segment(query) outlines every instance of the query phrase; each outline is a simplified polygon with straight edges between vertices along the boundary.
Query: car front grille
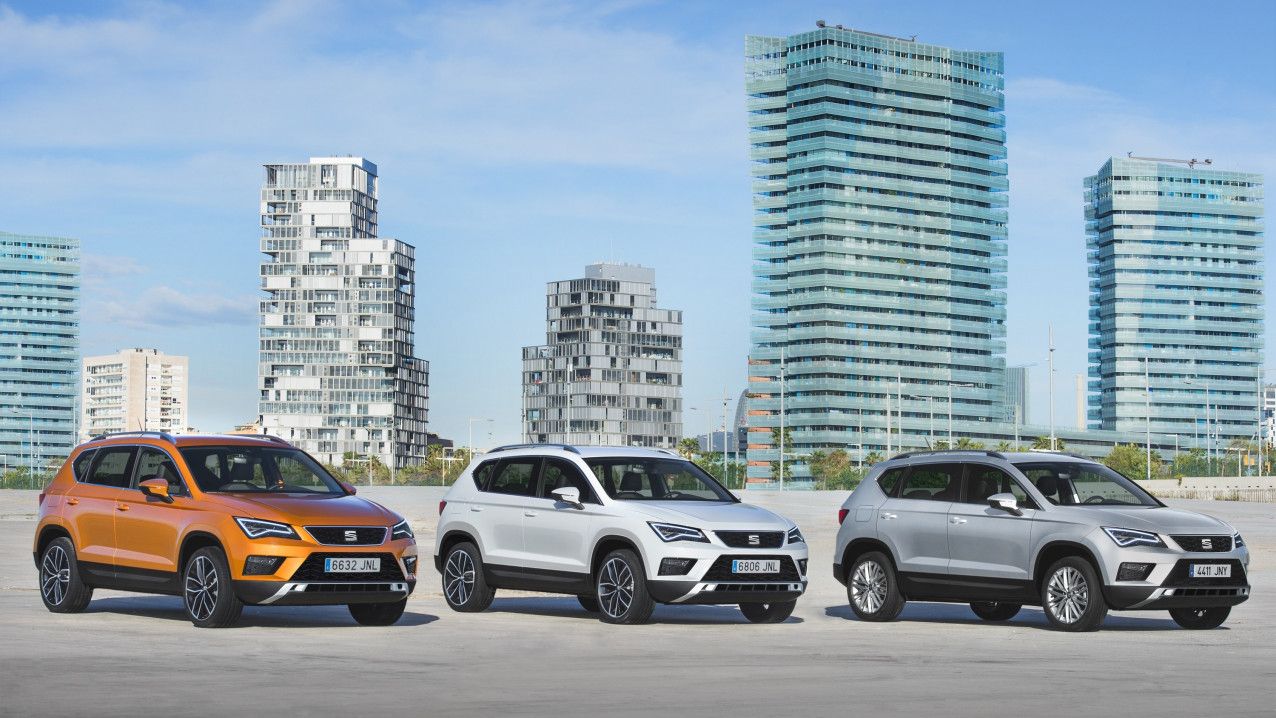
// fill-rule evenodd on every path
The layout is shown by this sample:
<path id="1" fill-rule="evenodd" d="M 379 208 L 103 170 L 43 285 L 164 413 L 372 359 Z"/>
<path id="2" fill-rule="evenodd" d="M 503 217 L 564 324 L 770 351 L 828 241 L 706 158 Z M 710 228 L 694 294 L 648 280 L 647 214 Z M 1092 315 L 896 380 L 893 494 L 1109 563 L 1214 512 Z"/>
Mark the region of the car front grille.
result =
<path id="1" fill-rule="evenodd" d="M 1232 537 L 1227 535 L 1171 535 L 1171 537 L 1183 550 L 1191 552 L 1227 552 L 1232 550 Z"/>
<path id="2" fill-rule="evenodd" d="M 305 526 L 306 531 L 320 544 L 342 546 L 360 546 L 379 545 L 384 543 L 388 531 L 387 527 L 363 526 Z"/>
<path id="3" fill-rule="evenodd" d="M 312 553 L 292 575 L 290 582 L 329 582 L 362 583 L 381 581 L 403 581 L 404 577 L 394 556 L 389 553 Z M 329 573 L 324 571 L 324 562 L 325 558 L 380 558 L 380 570 L 376 572 L 350 573 Z"/>
<path id="4" fill-rule="evenodd" d="M 718 558 L 711 566 L 704 576 L 700 581 L 730 581 L 755 583 L 760 582 L 793 582 L 801 580 L 797 567 L 792 558 L 785 555 L 726 555 Z M 780 572 L 771 574 L 749 574 L 732 572 L 732 560 L 780 560 Z"/>
<path id="5" fill-rule="evenodd" d="M 777 531 L 716 531 L 715 535 L 727 546 L 737 548 L 749 548 L 772 549 L 782 547 L 784 540 L 784 533 Z"/>
<path id="6" fill-rule="evenodd" d="M 1227 578 L 1216 577 L 1200 578 L 1192 578 L 1188 576 L 1190 564 L 1206 562 L 1200 559 L 1192 560 L 1185 559 L 1177 562 L 1161 585 L 1167 587 L 1233 586 L 1244 586 L 1247 581 L 1245 570 L 1240 561 L 1235 559 L 1208 561 L 1212 563 L 1226 563 L 1231 565 L 1231 577 Z"/>

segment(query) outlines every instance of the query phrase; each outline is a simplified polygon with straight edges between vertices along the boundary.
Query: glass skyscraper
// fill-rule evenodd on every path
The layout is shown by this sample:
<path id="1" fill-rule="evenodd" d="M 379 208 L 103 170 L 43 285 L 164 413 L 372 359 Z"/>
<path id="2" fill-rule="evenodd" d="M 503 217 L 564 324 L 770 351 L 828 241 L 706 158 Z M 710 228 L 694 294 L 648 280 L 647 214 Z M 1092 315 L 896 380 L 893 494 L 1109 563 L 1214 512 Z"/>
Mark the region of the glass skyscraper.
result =
<path id="1" fill-rule="evenodd" d="M 1152 434 L 1180 436 L 1183 446 L 1206 447 L 1206 437 L 1212 437 L 1215 450 L 1234 438 L 1252 438 L 1258 430 L 1260 372 L 1263 356 L 1264 305 L 1263 186 L 1261 175 L 1217 170 L 1198 162 L 1114 157 L 1085 182 L 1085 212 L 1090 282 L 1090 423 L 1092 427 L 1145 433 L 1150 408 Z"/>
<path id="2" fill-rule="evenodd" d="M 7 468 L 34 466 L 37 473 L 63 461 L 75 444 L 77 374 L 79 367 L 79 327 L 80 249 L 78 240 L 0 232 L 0 457 Z"/>
<path id="3" fill-rule="evenodd" d="M 959 431 L 972 432 L 1004 420 L 1007 179 L 1003 94 L 1003 58 L 1000 52 L 963 51 L 855 30 L 824 26 L 789 37 L 746 38 L 746 83 L 754 201 L 753 337 L 749 365 L 749 477 L 769 480 L 779 457 L 772 430 L 780 424 L 782 359 L 784 423 L 791 431 L 787 473 L 798 479 L 808 474 L 801 457 L 813 451 L 863 444 L 867 450 L 924 446 L 931 436 L 947 435 L 949 410 Z"/>

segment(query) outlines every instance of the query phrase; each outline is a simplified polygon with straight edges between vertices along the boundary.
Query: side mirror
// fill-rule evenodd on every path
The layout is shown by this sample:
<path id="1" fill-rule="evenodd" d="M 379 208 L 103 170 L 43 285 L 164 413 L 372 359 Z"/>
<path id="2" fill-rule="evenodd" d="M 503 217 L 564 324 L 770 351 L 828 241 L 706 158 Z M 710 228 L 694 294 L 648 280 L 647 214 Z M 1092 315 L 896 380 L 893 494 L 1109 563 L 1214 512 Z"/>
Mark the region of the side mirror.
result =
<path id="1" fill-rule="evenodd" d="M 345 492 L 349 495 L 355 495 L 357 491 L 356 487 L 352 484 L 342 480 L 338 480 L 338 482 Z"/>
<path id="2" fill-rule="evenodd" d="M 553 497 L 560 502 L 569 504 L 577 508 L 584 508 L 580 498 L 580 494 L 579 489 L 572 487 L 562 487 L 551 492 Z"/>
<path id="3" fill-rule="evenodd" d="M 1001 510 L 1016 516 L 1023 516 L 1023 511 L 1018 507 L 1017 500 L 1012 493 L 999 493 L 988 497 L 987 502 L 990 507 Z"/>
<path id="4" fill-rule="evenodd" d="M 172 503 L 173 499 L 170 495 L 170 487 L 168 481 L 161 477 L 156 476 L 140 481 L 138 487 L 146 496 L 157 498 L 167 503 Z"/>

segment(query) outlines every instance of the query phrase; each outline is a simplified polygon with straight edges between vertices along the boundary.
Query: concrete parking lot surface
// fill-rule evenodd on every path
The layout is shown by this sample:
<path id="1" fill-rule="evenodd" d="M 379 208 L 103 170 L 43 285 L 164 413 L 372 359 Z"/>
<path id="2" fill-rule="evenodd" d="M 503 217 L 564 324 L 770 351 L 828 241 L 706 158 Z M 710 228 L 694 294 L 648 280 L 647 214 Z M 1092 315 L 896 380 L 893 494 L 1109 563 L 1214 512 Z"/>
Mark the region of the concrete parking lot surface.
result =
<path id="1" fill-rule="evenodd" d="M 453 614 L 441 597 L 438 575 L 428 559 L 402 622 L 387 628 L 358 627 L 343 608 L 247 608 L 238 628 L 200 631 L 186 621 L 178 598 L 99 591 L 83 615 L 51 615 L 41 604 L 30 550 L 35 520 L 36 492 L 0 491 L 0 715 L 374 715 L 382 712 L 411 715 L 899 715 L 982 716 L 986 715 L 1271 716 L 1276 712 L 1276 528 L 1276 505 L 1223 502 L 1171 502 L 1228 520 L 1243 533 L 1254 555 L 1250 573 L 1255 595 L 1219 631 L 1191 632 L 1178 629 L 1165 612 L 1111 614 L 1099 633 L 1068 634 L 1049 631 L 1039 608 L 1027 608 L 1009 625 L 983 624 L 965 605 L 909 604 L 898 623 L 866 624 L 853 619 L 844 590 L 830 575 L 837 510 L 845 492 L 747 493 L 745 498 L 796 519 L 811 544 L 812 583 L 789 622 L 779 625 L 749 625 L 734 607 L 658 607 L 649 626 L 608 626 L 580 610 L 574 598 L 500 592 L 491 610 L 481 614 Z M 410 518 L 425 556 L 431 554 L 439 489 L 394 487 L 360 491 Z"/>

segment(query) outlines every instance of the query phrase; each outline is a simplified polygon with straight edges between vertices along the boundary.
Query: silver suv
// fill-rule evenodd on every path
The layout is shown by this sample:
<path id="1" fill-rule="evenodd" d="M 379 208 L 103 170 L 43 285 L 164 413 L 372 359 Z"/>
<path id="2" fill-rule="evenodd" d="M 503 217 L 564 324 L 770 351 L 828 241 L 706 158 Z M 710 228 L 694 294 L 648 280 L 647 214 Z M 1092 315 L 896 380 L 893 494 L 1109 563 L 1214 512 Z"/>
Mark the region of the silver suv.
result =
<path id="1" fill-rule="evenodd" d="M 990 621 L 1009 621 L 1026 604 L 1042 606 L 1051 626 L 1068 631 L 1096 630 L 1109 610 L 1167 610 L 1182 628 L 1212 629 L 1226 621 L 1232 607 L 1247 600 L 1249 554 L 1240 535 L 1223 521 L 1197 513 L 1169 508 L 1126 477 L 1091 459 L 1052 452 L 941 451 L 907 453 L 876 465 L 840 509 L 834 576 L 846 586 L 851 607 L 863 621 L 895 620 L 907 600 L 967 602 L 980 618 Z"/>

